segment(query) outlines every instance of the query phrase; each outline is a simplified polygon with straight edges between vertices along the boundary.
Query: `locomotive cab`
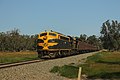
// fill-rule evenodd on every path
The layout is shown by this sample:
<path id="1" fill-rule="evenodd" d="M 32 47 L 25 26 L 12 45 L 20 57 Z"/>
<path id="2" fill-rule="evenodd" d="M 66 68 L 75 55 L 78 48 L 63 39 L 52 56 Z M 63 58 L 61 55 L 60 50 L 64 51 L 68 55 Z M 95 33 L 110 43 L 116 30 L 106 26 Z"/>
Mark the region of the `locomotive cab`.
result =
<path id="1" fill-rule="evenodd" d="M 41 33 L 38 35 L 37 45 L 37 49 L 38 55 L 41 59 L 41 56 L 48 55 L 52 56 L 50 55 L 53 54 L 54 54 L 54 56 L 62 54 L 64 51 L 70 51 L 72 46 L 71 47 L 70 41 L 70 37 L 68 37 L 60 33 L 52 31 L 48 32 L 50 31 L 46 31 Z"/>
<path id="2" fill-rule="evenodd" d="M 51 46 L 56 45 L 58 43 L 54 43 L 53 44 L 54 40 L 52 40 L 57 38 L 57 35 L 55 33 L 49 32 L 43 32 L 39 34 L 38 37 L 37 44 L 38 42 L 37 47 L 38 45 L 37 49 L 40 50 L 48 50 L 48 47 Z M 41 48 L 40 49 L 40 47 L 41 47 Z"/>

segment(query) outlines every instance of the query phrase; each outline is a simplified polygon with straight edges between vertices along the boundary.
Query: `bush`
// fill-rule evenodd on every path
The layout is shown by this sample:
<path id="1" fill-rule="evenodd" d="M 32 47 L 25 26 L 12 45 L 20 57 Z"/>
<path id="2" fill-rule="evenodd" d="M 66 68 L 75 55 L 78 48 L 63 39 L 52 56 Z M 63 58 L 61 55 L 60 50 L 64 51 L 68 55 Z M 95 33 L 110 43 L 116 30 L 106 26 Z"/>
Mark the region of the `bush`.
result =
<path id="1" fill-rule="evenodd" d="M 73 66 L 69 65 L 65 65 L 61 67 L 56 66 L 54 67 L 53 68 L 50 72 L 55 73 L 57 73 L 61 75 L 62 76 L 70 78 L 76 78 L 78 75 L 78 67 Z"/>

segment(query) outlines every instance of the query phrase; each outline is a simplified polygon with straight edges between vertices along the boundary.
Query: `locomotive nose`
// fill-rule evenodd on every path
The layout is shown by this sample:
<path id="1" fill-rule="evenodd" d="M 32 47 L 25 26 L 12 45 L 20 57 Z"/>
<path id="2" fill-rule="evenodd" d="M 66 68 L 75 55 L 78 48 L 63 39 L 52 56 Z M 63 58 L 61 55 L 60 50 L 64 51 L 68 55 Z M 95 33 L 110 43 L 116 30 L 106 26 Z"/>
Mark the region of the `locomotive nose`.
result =
<path id="1" fill-rule="evenodd" d="M 47 36 L 45 36 L 44 35 L 43 40 L 46 40 L 47 38 Z"/>
<path id="2" fill-rule="evenodd" d="M 46 43 L 44 43 L 44 47 L 48 46 L 48 44 Z"/>

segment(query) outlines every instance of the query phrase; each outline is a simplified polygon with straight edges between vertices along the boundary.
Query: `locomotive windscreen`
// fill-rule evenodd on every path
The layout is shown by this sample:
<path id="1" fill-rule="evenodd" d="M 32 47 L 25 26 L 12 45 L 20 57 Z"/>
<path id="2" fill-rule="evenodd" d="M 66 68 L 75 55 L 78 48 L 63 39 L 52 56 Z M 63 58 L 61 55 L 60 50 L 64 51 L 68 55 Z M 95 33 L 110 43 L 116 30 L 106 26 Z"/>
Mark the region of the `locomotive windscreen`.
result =
<path id="1" fill-rule="evenodd" d="M 46 36 L 48 34 L 46 33 L 42 33 L 41 35 L 40 33 L 40 38 L 42 36 Z"/>

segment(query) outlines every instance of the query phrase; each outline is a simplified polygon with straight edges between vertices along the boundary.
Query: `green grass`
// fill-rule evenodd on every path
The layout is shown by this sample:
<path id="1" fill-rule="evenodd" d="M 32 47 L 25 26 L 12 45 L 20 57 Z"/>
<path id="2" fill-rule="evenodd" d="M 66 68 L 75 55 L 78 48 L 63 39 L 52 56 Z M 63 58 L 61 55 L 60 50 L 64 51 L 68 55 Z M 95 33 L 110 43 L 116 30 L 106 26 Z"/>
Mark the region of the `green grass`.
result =
<path id="1" fill-rule="evenodd" d="M 89 64 L 85 65 L 87 64 L 83 65 L 78 65 L 82 67 L 82 74 L 86 74 L 88 77 L 89 78 L 106 78 L 104 79 L 108 78 L 106 79 L 116 78 L 120 78 L 120 65 L 115 64 L 117 65 L 110 65 L 106 64 L 102 63 L 104 64 L 100 63 L 91 63 L 93 64 Z"/>
<path id="2" fill-rule="evenodd" d="M 59 72 L 60 68 L 59 66 L 54 66 L 53 69 L 50 70 L 50 72 L 55 73 Z"/>
<path id="3" fill-rule="evenodd" d="M 99 53 L 98 53 L 92 56 L 88 57 L 85 64 L 78 64 L 77 66 L 73 66 L 76 64 L 71 65 L 71 64 L 60 67 L 58 66 L 54 67 L 51 71 L 52 72 L 60 74 L 62 76 L 70 78 L 77 78 L 78 72 L 78 68 L 81 67 L 82 67 L 82 74 L 83 74 L 87 75 L 87 78 L 92 79 L 100 78 L 109 79 L 114 79 L 112 78 L 120 79 L 120 52 L 101 52 Z"/>
<path id="4" fill-rule="evenodd" d="M 95 55 L 88 57 L 87 63 L 88 61 L 88 63 L 93 62 L 100 63 L 113 64 L 120 64 L 120 52 L 103 52 L 99 53 Z"/>
<path id="5" fill-rule="evenodd" d="M 10 52 L 12 53 L 8 52 L 0 52 L 0 64 L 9 63 L 11 63 L 18 62 L 31 60 L 38 59 L 37 54 L 36 52 L 32 52 L 28 51 L 29 52 Z"/>
<path id="6" fill-rule="evenodd" d="M 69 65 L 65 65 L 61 67 L 56 66 L 54 67 L 53 68 L 50 72 L 56 73 L 56 72 L 62 76 L 70 78 L 76 78 L 78 73 L 78 67 L 73 66 Z"/>
<path id="7" fill-rule="evenodd" d="M 89 75 L 88 76 L 88 78 L 109 78 L 107 79 L 116 78 L 120 78 L 120 52 L 103 52 L 96 54 L 87 58 L 87 62 L 86 60 L 87 65 L 80 65 L 78 66 L 83 66 L 83 74 Z"/>

